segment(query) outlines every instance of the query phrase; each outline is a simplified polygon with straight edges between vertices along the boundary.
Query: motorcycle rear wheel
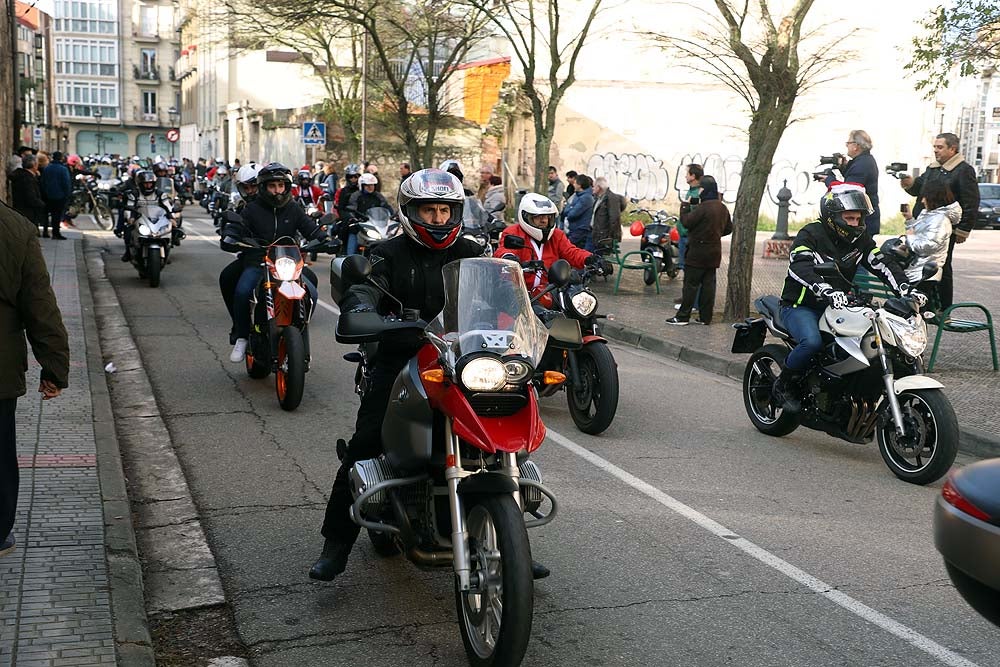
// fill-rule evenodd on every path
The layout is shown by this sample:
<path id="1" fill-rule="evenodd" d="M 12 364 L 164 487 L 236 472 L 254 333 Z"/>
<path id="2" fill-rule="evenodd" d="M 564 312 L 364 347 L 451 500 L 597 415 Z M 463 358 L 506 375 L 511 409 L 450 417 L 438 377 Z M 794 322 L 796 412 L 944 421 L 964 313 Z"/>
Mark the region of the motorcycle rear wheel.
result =
<path id="1" fill-rule="evenodd" d="M 917 439 L 914 453 L 905 451 L 896 434 L 894 422 L 890 418 L 884 425 L 877 428 L 876 435 L 880 453 L 887 466 L 900 480 L 921 485 L 932 483 L 946 474 L 954 462 L 958 451 L 959 429 L 955 412 L 947 398 L 939 389 L 905 390 L 897 396 L 908 428 L 915 429 Z"/>
<path id="2" fill-rule="evenodd" d="M 301 402 L 304 388 L 305 366 L 305 350 L 301 332 L 296 326 L 287 326 L 281 331 L 278 347 L 278 355 L 275 386 L 277 395 L 281 408 L 287 411 L 294 411 Z"/>
<path id="3" fill-rule="evenodd" d="M 772 394 L 773 385 L 784 366 L 788 350 L 781 345 L 764 345 L 751 356 L 747 363 L 743 380 L 743 397 L 748 416 L 757 430 L 769 436 L 780 437 L 789 434 L 799 426 L 799 420 L 797 415 L 787 413 L 780 407 L 774 405 Z"/>
<path id="4" fill-rule="evenodd" d="M 654 256 L 651 261 L 653 267 L 644 269 L 643 279 L 646 286 L 653 285 L 656 281 L 658 274 L 662 271 L 660 259 Z"/>
<path id="5" fill-rule="evenodd" d="M 572 419 L 579 430 L 590 435 L 600 434 L 610 426 L 614 419 L 619 398 L 619 381 L 616 363 L 611 352 L 603 342 L 593 342 L 586 345 L 575 353 L 580 377 L 580 386 L 566 386 L 568 405 Z"/>
<path id="6" fill-rule="evenodd" d="M 473 496 L 467 499 L 466 520 L 472 564 L 473 590 L 461 591 L 456 577 L 456 604 L 462 638 L 470 664 L 477 667 L 521 664 L 530 638 L 533 615 L 533 586 L 530 546 L 521 511 L 511 495 L 497 496 Z"/>

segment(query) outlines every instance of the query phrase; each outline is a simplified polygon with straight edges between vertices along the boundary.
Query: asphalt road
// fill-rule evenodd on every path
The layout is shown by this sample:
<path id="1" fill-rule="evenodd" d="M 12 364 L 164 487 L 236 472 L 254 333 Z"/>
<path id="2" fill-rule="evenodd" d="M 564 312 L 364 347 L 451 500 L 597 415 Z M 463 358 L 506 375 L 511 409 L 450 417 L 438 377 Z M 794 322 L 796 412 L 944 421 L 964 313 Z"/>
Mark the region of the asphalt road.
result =
<path id="1" fill-rule="evenodd" d="M 940 485 L 921 489 L 895 480 L 873 447 L 856 447 L 804 429 L 782 439 L 770 439 L 753 430 L 744 412 L 737 382 L 634 350 L 613 347 L 620 369 L 622 396 L 615 424 L 599 438 L 575 430 L 561 394 L 543 401 L 543 419 L 553 434 L 534 457 L 563 507 L 556 522 L 530 532 L 533 554 L 554 570 L 551 578 L 537 583 L 534 626 L 525 665 L 1000 665 L 1000 633 L 967 607 L 949 583 L 931 539 L 931 508 Z M 188 238 L 163 273 L 161 289 L 148 289 L 130 265 L 119 263 L 120 243 L 109 236 L 108 270 L 140 350 L 218 563 L 241 636 L 258 666 L 347 665 L 466 665 L 456 621 L 451 577 L 447 571 L 420 571 L 401 558 L 380 560 L 362 536 L 346 573 L 330 584 L 309 581 L 306 572 L 322 546 L 319 527 L 336 464 L 333 442 L 350 434 L 358 401 L 352 383 L 354 366 L 340 359 L 349 349 L 334 342 L 335 313 L 319 308 L 312 323 L 313 361 L 301 407 L 292 414 L 278 408 L 272 380 L 254 381 L 229 360 L 228 321 L 218 290 L 217 274 L 231 257 L 219 251 L 210 222 L 188 208 Z M 316 263 L 323 299 L 329 303 L 326 262 Z"/>

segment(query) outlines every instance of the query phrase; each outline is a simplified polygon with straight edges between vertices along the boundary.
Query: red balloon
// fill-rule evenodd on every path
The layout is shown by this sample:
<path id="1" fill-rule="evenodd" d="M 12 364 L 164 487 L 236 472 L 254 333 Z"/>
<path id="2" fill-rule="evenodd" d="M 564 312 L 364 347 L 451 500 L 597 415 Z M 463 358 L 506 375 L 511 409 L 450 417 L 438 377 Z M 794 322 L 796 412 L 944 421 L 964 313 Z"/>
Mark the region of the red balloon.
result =
<path id="1" fill-rule="evenodd" d="M 679 230 L 675 227 L 673 227 L 670 232 L 670 240 L 675 243 L 679 243 L 680 237 Z"/>
<path id="2" fill-rule="evenodd" d="M 635 220 L 630 227 L 630 232 L 632 236 L 641 236 L 644 231 L 644 224 L 639 220 Z"/>

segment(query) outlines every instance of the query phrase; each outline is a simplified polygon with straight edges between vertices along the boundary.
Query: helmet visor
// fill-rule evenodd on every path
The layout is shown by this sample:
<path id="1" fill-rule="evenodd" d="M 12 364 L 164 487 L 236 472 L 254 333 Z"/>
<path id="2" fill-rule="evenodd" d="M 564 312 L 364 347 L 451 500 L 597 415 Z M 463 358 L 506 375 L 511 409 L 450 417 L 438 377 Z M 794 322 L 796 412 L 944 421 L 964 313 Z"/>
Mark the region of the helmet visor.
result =
<path id="1" fill-rule="evenodd" d="M 842 206 L 842 211 L 862 211 L 864 215 L 868 215 L 873 214 L 874 210 L 869 197 L 864 191 L 858 190 L 852 190 L 850 191 L 836 193 L 835 196 Z"/>

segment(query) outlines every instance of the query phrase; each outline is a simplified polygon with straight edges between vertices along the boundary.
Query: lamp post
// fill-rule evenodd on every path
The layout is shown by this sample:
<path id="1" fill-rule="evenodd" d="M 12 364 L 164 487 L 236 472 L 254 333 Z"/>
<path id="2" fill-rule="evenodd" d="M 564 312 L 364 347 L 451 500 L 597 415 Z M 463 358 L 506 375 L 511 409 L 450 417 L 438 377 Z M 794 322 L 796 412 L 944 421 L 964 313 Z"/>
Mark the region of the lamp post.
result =
<path id="1" fill-rule="evenodd" d="M 97 151 L 98 155 L 102 155 L 102 140 L 101 123 L 103 115 L 99 109 L 94 112 L 93 116 L 97 124 L 96 141 L 97 139 Z"/>
<path id="2" fill-rule="evenodd" d="M 176 107 L 172 106 L 167 109 L 170 125 L 170 129 L 176 129 L 176 120 L 180 115 L 179 111 Z M 174 150 L 175 152 L 174 144 L 175 142 L 170 142 L 170 157 L 173 158 L 175 157 Z"/>

